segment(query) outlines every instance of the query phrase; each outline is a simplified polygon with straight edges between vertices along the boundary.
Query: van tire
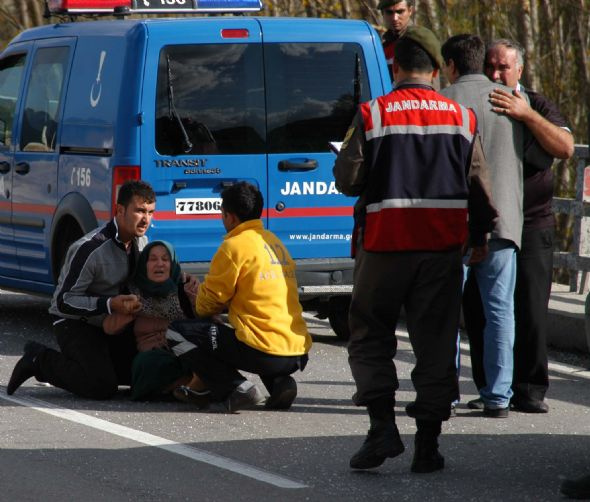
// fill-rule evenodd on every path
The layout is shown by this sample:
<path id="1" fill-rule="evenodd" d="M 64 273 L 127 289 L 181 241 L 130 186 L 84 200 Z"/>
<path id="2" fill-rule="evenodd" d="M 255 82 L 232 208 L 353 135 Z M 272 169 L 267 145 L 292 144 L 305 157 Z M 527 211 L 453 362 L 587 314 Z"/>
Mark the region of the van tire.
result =
<path id="1" fill-rule="evenodd" d="M 54 277 L 54 281 L 57 285 L 58 278 L 66 257 L 69 246 L 85 234 L 73 218 L 68 218 L 67 224 L 64 220 L 64 224 L 60 225 L 60 231 L 57 237 L 56 243 Z"/>
<path id="2" fill-rule="evenodd" d="M 340 297 L 332 297 L 329 303 L 330 307 L 328 315 L 329 324 L 339 340 L 344 341 L 348 341 L 350 337 L 350 329 L 348 320 L 351 296 L 342 296 Z"/>

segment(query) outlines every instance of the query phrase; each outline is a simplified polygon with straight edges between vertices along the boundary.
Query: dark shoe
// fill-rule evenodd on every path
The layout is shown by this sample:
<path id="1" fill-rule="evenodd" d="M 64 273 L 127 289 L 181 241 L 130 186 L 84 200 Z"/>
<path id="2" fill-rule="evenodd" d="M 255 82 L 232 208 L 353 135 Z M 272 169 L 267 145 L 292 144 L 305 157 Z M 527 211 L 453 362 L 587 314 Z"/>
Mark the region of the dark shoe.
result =
<path id="1" fill-rule="evenodd" d="M 407 404 L 405 409 L 409 417 L 415 418 L 420 415 L 424 415 L 424 410 L 421 411 L 417 408 L 416 401 L 414 401 Z M 450 404 L 449 417 L 456 417 L 456 410 L 457 402 L 454 402 Z"/>
<path id="2" fill-rule="evenodd" d="M 575 499 L 590 499 L 590 474 L 581 478 L 574 480 L 564 480 L 561 485 L 560 490 L 562 494 L 570 498 Z"/>
<path id="3" fill-rule="evenodd" d="M 483 410 L 485 406 L 483 401 L 481 397 L 476 399 L 472 400 L 467 403 L 468 408 L 476 410 Z"/>
<path id="4" fill-rule="evenodd" d="M 507 418 L 509 414 L 509 407 L 501 408 L 492 408 L 484 407 L 483 411 L 483 415 L 487 417 L 494 418 Z"/>
<path id="5" fill-rule="evenodd" d="M 415 473 L 428 473 L 443 469 L 444 467 L 444 457 L 438 452 L 438 444 L 436 440 L 420 440 L 416 439 L 415 444 L 415 451 L 411 466 L 411 471 Z"/>
<path id="6" fill-rule="evenodd" d="M 214 402 L 210 404 L 209 411 L 223 413 L 234 413 L 238 411 L 253 408 L 265 400 L 264 396 L 255 384 L 249 381 L 245 381 L 233 390 L 227 398 L 220 402 Z"/>
<path id="7" fill-rule="evenodd" d="M 510 403 L 510 406 L 513 410 L 526 413 L 548 413 L 549 409 L 548 405 L 544 401 L 540 400 L 524 399 L 515 399 L 513 398 Z"/>
<path id="8" fill-rule="evenodd" d="M 174 389 L 173 395 L 177 400 L 197 406 L 200 409 L 206 408 L 209 404 L 210 400 L 210 391 L 207 390 L 203 391 L 197 391 L 186 386 L 182 385 Z"/>
<path id="9" fill-rule="evenodd" d="M 35 375 L 35 368 L 34 364 L 35 358 L 47 348 L 45 346 L 36 342 L 28 341 L 24 347 L 24 354 L 16 364 L 11 375 L 6 391 L 8 395 L 12 395 L 24 382 Z"/>
<path id="10" fill-rule="evenodd" d="M 458 404 L 454 402 L 452 403 L 451 404 L 450 413 L 450 417 L 456 417 L 456 404 Z"/>
<path id="11" fill-rule="evenodd" d="M 282 376 L 274 379 L 272 387 L 272 391 L 270 396 L 265 403 L 265 408 L 276 410 L 286 410 L 290 408 L 297 395 L 297 385 L 295 380 L 290 376 Z"/>
<path id="12" fill-rule="evenodd" d="M 377 426 L 373 426 L 369 429 L 368 434 L 362 446 L 350 459 L 350 467 L 354 469 L 370 469 L 380 466 L 384 462 L 386 458 L 393 458 L 401 454 L 405 449 L 396 424 L 392 421 L 385 421 Z"/>

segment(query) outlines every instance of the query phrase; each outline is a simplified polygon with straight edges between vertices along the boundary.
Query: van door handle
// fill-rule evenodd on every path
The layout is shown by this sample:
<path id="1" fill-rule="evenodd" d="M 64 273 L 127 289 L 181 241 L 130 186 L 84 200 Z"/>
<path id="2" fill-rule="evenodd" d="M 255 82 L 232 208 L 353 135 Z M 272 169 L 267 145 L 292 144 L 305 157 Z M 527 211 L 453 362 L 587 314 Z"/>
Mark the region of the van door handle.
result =
<path id="1" fill-rule="evenodd" d="M 23 175 L 28 173 L 30 169 L 30 167 L 29 163 L 25 162 L 20 162 L 16 164 L 16 166 L 15 171 L 19 174 Z"/>
<path id="2" fill-rule="evenodd" d="M 313 159 L 294 159 L 290 160 L 283 160 L 279 162 L 278 167 L 279 171 L 308 171 L 316 169 L 318 166 L 317 160 Z"/>
<path id="3" fill-rule="evenodd" d="M 3 174 L 7 173 L 10 169 L 10 163 L 6 161 L 2 161 L 1 163 L 0 161 L 0 173 Z"/>

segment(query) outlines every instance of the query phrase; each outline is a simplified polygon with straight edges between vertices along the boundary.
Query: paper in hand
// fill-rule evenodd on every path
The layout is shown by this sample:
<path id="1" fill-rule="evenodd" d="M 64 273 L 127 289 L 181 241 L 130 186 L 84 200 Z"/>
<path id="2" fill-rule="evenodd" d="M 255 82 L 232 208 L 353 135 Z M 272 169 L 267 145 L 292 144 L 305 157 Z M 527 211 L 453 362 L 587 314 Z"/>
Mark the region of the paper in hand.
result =
<path id="1" fill-rule="evenodd" d="M 343 142 L 337 142 L 333 141 L 335 142 L 329 142 L 329 146 L 332 151 L 337 154 L 338 154 L 342 146 Z"/>

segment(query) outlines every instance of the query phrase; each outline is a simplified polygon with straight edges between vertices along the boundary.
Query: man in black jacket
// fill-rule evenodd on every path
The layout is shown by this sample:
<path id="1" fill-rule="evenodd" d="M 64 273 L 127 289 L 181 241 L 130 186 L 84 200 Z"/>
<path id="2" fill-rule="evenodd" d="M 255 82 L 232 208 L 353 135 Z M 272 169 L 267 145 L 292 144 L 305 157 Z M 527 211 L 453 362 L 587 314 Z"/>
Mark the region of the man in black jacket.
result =
<path id="1" fill-rule="evenodd" d="M 102 319 L 111 312 L 134 313 L 142 307 L 136 295 L 122 294 L 125 284 L 132 273 L 140 251 L 148 241 L 145 235 L 150 225 L 155 207 L 155 194 L 150 185 L 142 181 L 128 181 L 122 185 L 118 193 L 115 217 L 103 226 L 94 230 L 71 245 L 62 268 L 49 310 L 53 317 L 53 328 L 61 353 L 31 340 L 25 344 L 23 357 L 16 364 L 7 387 L 7 394 L 11 395 L 28 379 L 33 377 L 42 382 L 47 382 L 83 397 L 97 399 L 107 399 L 116 393 L 119 384 L 129 385 L 131 381 L 131 364 L 136 352 L 135 338 L 130 330 L 115 336 L 105 334 L 102 328 Z"/>

